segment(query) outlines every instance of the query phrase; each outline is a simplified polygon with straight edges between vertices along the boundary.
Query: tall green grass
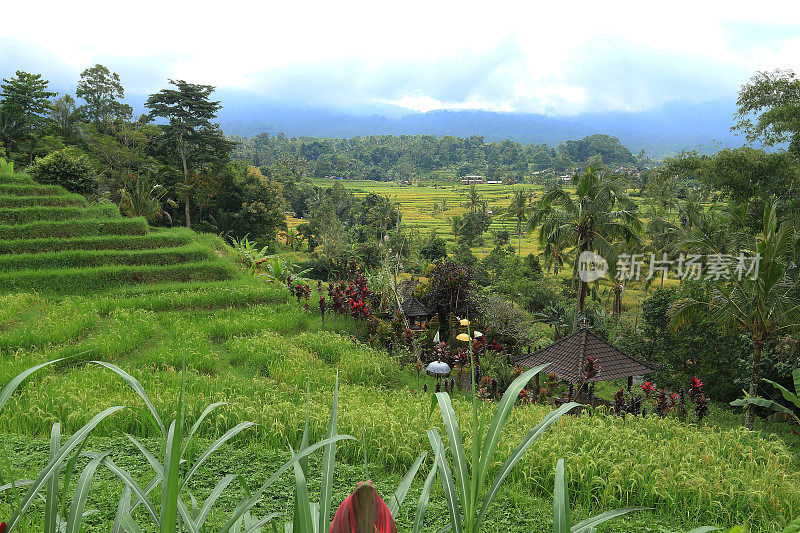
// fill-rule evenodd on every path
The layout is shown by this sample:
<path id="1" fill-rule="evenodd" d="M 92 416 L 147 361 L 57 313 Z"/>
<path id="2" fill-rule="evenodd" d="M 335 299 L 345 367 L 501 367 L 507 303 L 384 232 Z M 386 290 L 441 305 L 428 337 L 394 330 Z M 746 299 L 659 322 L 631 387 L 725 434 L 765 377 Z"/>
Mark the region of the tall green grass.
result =
<path id="1" fill-rule="evenodd" d="M 7 208 L 17 208 L 43 206 L 61 207 L 70 206 L 88 206 L 87 202 L 85 198 L 76 194 L 66 194 L 58 196 L 54 195 L 27 196 L 5 195 L 0 190 L 0 207 Z"/>
<path id="2" fill-rule="evenodd" d="M 0 240 L 0 254 L 29 253 L 40 253 L 79 250 L 140 250 L 185 245 L 193 242 L 193 234 L 179 230 L 171 230 L 157 233 L 151 232 L 145 235 L 106 235 L 86 237 L 71 237 L 63 238 L 46 237 L 31 239 Z"/>
<path id="3" fill-rule="evenodd" d="M 121 218 L 119 208 L 113 204 L 100 204 L 89 206 L 41 206 L 19 207 L 0 207 L 0 224 L 23 224 L 40 221 L 63 221 L 84 218 Z"/>
<path id="4" fill-rule="evenodd" d="M 188 262 L 197 262 L 210 259 L 215 259 L 213 252 L 207 247 L 196 244 L 191 244 L 178 247 L 161 248 L 146 250 L 123 251 L 117 250 L 72 250 L 68 251 L 13 254 L 0 255 L 0 271 L 10 271 L 28 269 L 68 269 L 117 265 L 141 266 L 146 265 L 160 266 Z"/>
<path id="5" fill-rule="evenodd" d="M 147 233 L 147 224 L 145 219 L 140 218 L 132 219 L 83 219 L 53 222 L 47 221 L 39 221 L 16 225 L 5 224 L 0 226 L 0 239 L 4 240 L 25 239 L 60 238 L 87 236 L 116 235 L 143 235 Z"/>
<path id="6" fill-rule="evenodd" d="M 0 291 L 35 291 L 59 294 L 66 294 L 84 292 L 100 292 L 130 284 L 162 282 L 223 280 L 237 277 L 241 274 L 231 263 L 218 259 L 186 263 L 168 264 L 161 266 L 135 266 L 111 265 L 94 268 L 57 269 L 41 270 L 18 270 L 3 275 L 0 279 Z"/>

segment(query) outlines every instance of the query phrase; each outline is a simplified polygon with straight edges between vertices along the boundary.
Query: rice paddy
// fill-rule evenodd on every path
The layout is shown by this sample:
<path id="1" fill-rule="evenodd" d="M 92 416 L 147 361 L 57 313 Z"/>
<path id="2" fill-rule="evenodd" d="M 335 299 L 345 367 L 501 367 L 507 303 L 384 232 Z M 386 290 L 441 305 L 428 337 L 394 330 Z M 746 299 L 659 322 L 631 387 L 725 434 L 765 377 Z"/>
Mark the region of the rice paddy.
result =
<path id="1" fill-rule="evenodd" d="M 339 430 L 363 441 L 339 447 L 335 506 L 360 478 L 371 477 L 381 492 L 394 484 L 427 444 L 425 429 L 442 426 L 438 416 L 431 416 L 429 391 L 435 387 L 434 379 L 405 366 L 394 356 L 354 339 L 358 325 L 348 317 L 322 319 L 313 298 L 308 310 L 299 305 L 284 286 L 240 274 L 228 257 L 230 251 L 218 239 L 181 230 L 152 230 L 140 221 L 109 217 L 121 230 L 126 222 L 144 230 L 115 234 L 110 227 L 88 230 L 102 219 L 87 218 L 68 236 L 53 236 L 45 226 L 23 231 L 35 223 L 60 228 L 58 221 L 6 223 L 0 245 L 0 385 L 34 364 L 65 357 L 69 359 L 37 375 L 18 390 L 0 414 L 0 468 L 3 479 L 31 477 L 46 459 L 50 425 L 60 421 L 64 435 L 74 431 L 107 406 L 124 405 L 130 407 L 101 423 L 88 447 L 111 450 L 115 461 L 129 466 L 146 481 L 146 465 L 140 464 L 124 433 L 153 439 L 153 430 L 141 413 L 142 403 L 115 375 L 89 361 L 112 361 L 142 382 L 162 418 L 172 416 L 184 377 L 190 419 L 213 401 L 229 402 L 201 427 L 202 438 L 211 440 L 245 419 L 259 424 L 230 443 L 192 488 L 199 495 L 207 494 L 221 473 L 238 472 L 257 485 L 301 438 L 306 410 L 305 390 L 309 387 L 311 439 L 324 436 L 334 383 L 340 380 Z M 562 418 L 524 457 L 492 509 L 489 531 L 548 530 L 556 459 L 566 457 L 576 516 L 583 517 L 616 507 L 639 505 L 653 508 L 610 524 L 600 532 L 678 531 L 705 524 L 724 526 L 747 522 L 754 532 L 774 533 L 800 513 L 800 450 L 783 426 L 760 422 L 755 432 L 741 430 L 731 415 L 716 408 L 701 428 L 669 419 L 583 415 Z M 106 471 L 91 492 L 90 506 L 100 511 L 89 523 L 89 531 L 106 531 L 122 487 Z M 548 412 L 549 406 L 528 405 L 514 408 L 494 464 L 498 467 L 522 435 Z M 0 193 L 25 198 L 69 198 L 65 193 L 31 184 L 24 176 L 4 181 Z M 447 520 L 441 489 L 434 490 L 425 530 L 441 531 Z M 265 509 L 291 512 L 289 477 L 263 503 Z M 471 433 L 468 396 L 456 390 L 452 400 L 467 439 Z M 398 520 L 399 530 L 406 530 L 415 512 L 407 504 Z M 0 496 L 0 519 L 11 509 L 12 500 Z M 481 417 L 489 417 L 494 405 L 481 404 Z M 422 479 L 417 478 L 409 499 L 420 493 Z M 497 189 L 499 204 L 510 191 Z M 429 216 L 419 207 L 420 224 Z"/>

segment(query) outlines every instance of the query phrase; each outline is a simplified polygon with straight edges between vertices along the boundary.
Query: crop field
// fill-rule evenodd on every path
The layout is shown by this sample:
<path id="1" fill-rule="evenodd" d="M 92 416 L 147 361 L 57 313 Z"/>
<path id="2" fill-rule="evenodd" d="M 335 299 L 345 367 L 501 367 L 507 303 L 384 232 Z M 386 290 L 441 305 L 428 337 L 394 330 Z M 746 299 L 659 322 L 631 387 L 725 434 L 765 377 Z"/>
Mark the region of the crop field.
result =
<path id="1" fill-rule="evenodd" d="M 469 211 L 467 200 L 471 186 L 440 181 L 422 182 L 422 186 L 403 185 L 395 182 L 381 182 L 365 180 L 343 180 L 313 179 L 313 184 L 322 187 L 330 187 L 335 183 L 341 183 L 358 197 L 373 193 L 387 197 L 393 202 L 399 205 L 404 225 L 417 231 L 423 237 L 434 229 L 447 243 L 449 252 L 457 245 L 448 218 Z M 544 191 L 544 187 L 530 184 L 496 185 L 479 184 L 474 187 L 487 202 L 494 215 L 489 231 L 484 235 L 484 245 L 471 248 L 478 258 L 484 257 L 493 249 L 492 232 L 504 229 L 511 233 L 509 244 L 517 248 L 519 241 L 516 231 L 516 219 L 503 216 L 511 201 L 515 190 L 531 191 L 533 200 L 540 198 Z M 649 288 L 642 282 L 632 281 L 626 284 L 623 308 L 633 315 L 639 309 L 641 302 L 659 285 L 655 283 Z M 541 253 L 537 232 L 523 233 L 521 241 L 521 255 Z M 610 293 L 613 283 L 607 279 L 599 281 L 599 298 L 610 308 Z M 560 278 L 566 280 L 573 274 L 568 267 L 559 273 Z M 295 218 L 287 218 L 288 226 L 295 226 L 303 221 Z M 664 282 L 664 286 L 677 286 L 677 280 L 668 278 Z M 566 191 L 575 192 L 570 187 L 565 187 Z"/>
<path id="2" fill-rule="evenodd" d="M 146 419 L 144 403 L 118 376 L 91 361 L 112 362 L 140 381 L 161 418 L 172 417 L 184 382 L 189 420 L 213 402 L 228 402 L 201 426 L 198 435 L 207 443 L 246 419 L 257 424 L 227 444 L 193 481 L 192 492 L 205 498 L 221 476 L 235 471 L 257 486 L 300 444 L 308 400 L 312 441 L 324 437 L 335 384 L 339 380 L 339 432 L 359 439 L 338 447 L 334 507 L 351 491 L 358 479 L 371 478 L 382 495 L 390 491 L 421 451 L 429 449 L 425 430 L 435 426 L 443 433 L 441 418 L 430 410 L 434 379 L 401 364 L 399 358 L 359 340 L 363 325 L 348 317 L 320 316 L 315 290 L 307 309 L 284 286 L 242 273 L 231 259 L 233 253 L 218 238 L 182 230 L 156 231 L 138 224 L 135 231 L 113 231 L 88 207 L 83 226 L 66 236 L 50 237 L 46 227 L 20 230 L 43 222 L 10 221 L 0 239 L 0 388 L 25 369 L 47 361 L 66 358 L 29 379 L 0 411 L 0 471 L 3 481 L 33 477 L 47 461 L 51 425 L 59 421 L 63 435 L 71 434 L 108 406 L 127 406 L 98 425 L 85 449 L 110 452 L 116 464 L 127 466 L 141 484 L 151 480 L 144 460 L 124 434 L 140 437 L 155 450 L 160 439 Z M 491 509 L 488 531 L 541 531 L 551 529 L 554 470 L 557 459 L 565 457 L 576 518 L 582 518 L 610 509 L 631 505 L 651 508 L 607 524 L 599 531 L 638 532 L 682 531 L 700 525 L 730 526 L 747 522 L 754 532 L 774 533 L 800 513 L 800 446 L 785 426 L 759 421 L 754 432 L 739 428 L 739 416 L 715 407 L 701 427 L 652 416 L 623 418 L 589 413 L 561 418 L 523 457 Z M 87 518 L 88 531 L 108 531 L 122 488 L 110 472 L 101 470 L 90 492 L 88 507 L 99 511 Z M 514 408 L 492 464 L 498 469 L 522 436 L 551 410 L 549 405 L 521 405 Z M 0 187 L 17 198 L 63 198 L 69 206 L 82 207 L 62 191 L 36 187 L 20 176 Z M 257 510 L 291 513 L 291 478 L 287 475 L 267 495 Z M 426 519 L 426 531 L 440 531 L 448 520 L 441 488 L 434 489 Z M 472 433 L 469 395 L 455 390 L 452 401 L 467 443 Z M 216 526 L 241 494 L 227 494 L 209 523 Z M 398 530 L 407 530 L 414 518 L 414 505 L 405 504 L 398 518 Z M 9 491 L 0 493 L 0 518 L 7 516 L 16 501 Z M 486 425 L 495 405 L 481 402 L 478 414 Z M 417 476 L 408 500 L 420 495 L 424 475 Z M 23 209 L 35 201 L 6 201 Z M 39 522 L 32 518 L 27 530 L 35 531 Z M 429 457 L 422 469 L 426 474 L 433 464 Z M 107 219 L 127 221 L 111 211 Z M 41 515 L 42 502 L 28 516 Z"/>
<path id="3" fill-rule="evenodd" d="M 466 203 L 471 186 L 444 182 L 423 182 L 422 186 L 410 186 L 392 182 L 380 182 L 361 180 L 339 180 L 313 179 L 314 184 L 323 187 L 330 187 L 334 183 L 341 183 L 359 197 L 371 193 L 386 196 L 393 202 L 399 204 L 403 217 L 403 223 L 426 234 L 435 229 L 440 236 L 452 244 L 454 240 L 452 229 L 446 218 L 466 213 L 469 209 Z M 504 218 L 500 216 L 507 209 L 516 190 L 532 191 L 538 199 L 544 188 L 528 184 L 502 185 L 491 185 L 481 184 L 475 186 L 495 216 L 486 238 L 487 243 L 485 247 L 475 249 L 476 254 L 487 253 L 491 248 L 491 231 L 506 229 L 513 233 L 516 229 L 516 220 L 512 218 Z M 522 255 L 539 251 L 535 234 L 522 236 Z M 513 234 L 511 243 L 517 246 L 517 237 Z"/>

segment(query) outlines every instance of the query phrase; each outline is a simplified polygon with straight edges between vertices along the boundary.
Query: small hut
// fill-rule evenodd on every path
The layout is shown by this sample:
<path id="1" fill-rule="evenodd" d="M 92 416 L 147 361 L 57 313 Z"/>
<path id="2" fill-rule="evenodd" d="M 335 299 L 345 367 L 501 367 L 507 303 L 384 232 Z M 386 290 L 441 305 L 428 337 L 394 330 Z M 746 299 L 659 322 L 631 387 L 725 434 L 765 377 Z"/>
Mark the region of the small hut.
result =
<path id="1" fill-rule="evenodd" d="M 401 310 L 412 328 L 416 327 L 418 328 L 422 328 L 425 321 L 429 315 L 429 312 L 421 302 L 412 296 L 404 301 L 401 305 Z"/>
<path id="2" fill-rule="evenodd" d="M 567 382 L 572 386 L 576 384 L 628 378 L 628 389 L 632 386 L 633 376 L 642 376 L 658 370 L 658 366 L 628 355 L 604 339 L 587 329 L 581 329 L 548 346 L 531 352 L 515 360 L 516 365 L 525 368 L 530 368 L 549 363 L 544 372 L 553 373 L 560 379 Z M 599 367 L 596 375 L 586 379 L 582 376 L 583 366 L 588 357 L 594 357 Z M 538 390 L 538 374 L 536 380 Z"/>

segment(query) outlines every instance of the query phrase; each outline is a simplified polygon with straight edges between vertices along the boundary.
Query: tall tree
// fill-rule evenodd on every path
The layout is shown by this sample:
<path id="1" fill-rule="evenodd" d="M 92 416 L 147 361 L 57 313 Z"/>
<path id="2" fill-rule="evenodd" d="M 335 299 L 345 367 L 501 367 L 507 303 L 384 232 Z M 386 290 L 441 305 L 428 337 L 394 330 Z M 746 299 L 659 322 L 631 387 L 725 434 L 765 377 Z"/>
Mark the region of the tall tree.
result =
<path id="1" fill-rule="evenodd" d="M 52 103 L 50 111 L 50 116 L 55 133 L 63 139 L 66 144 L 74 144 L 77 139 L 77 133 L 78 113 L 75 100 L 71 95 L 65 94 Z"/>
<path id="2" fill-rule="evenodd" d="M 776 70 L 769 72 L 758 72 L 740 90 L 737 100 L 738 111 L 735 116 L 736 122 L 731 130 L 740 130 L 744 132 L 749 142 L 760 141 L 768 146 L 788 142 L 790 151 L 800 157 L 800 81 L 792 70 Z"/>
<path id="3" fill-rule="evenodd" d="M 129 119 L 132 114 L 131 106 L 120 101 L 124 96 L 124 88 L 117 73 L 113 73 L 105 66 L 98 64 L 82 72 L 76 90 L 76 95 L 84 100 L 85 104 L 80 108 L 85 117 L 101 131 L 107 133 L 114 122 Z"/>
<path id="4" fill-rule="evenodd" d="M 174 155 L 173 160 L 183 179 L 182 186 L 185 205 L 185 225 L 191 227 L 191 202 L 193 195 L 193 174 L 201 169 L 213 167 L 227 161 L 235 143 L 227 140 L 218 124 L 212 122 L 221 107 L 220 102 L 210 100 L 210 96 L 215 90 L 214 86 L 188 83 L 183 80 L 169 80 L 177 89 L 164 89 L 150 96 L 144 105 L 150 109 L 150 118 L 167 118 L 167 123 L 162 126 L 162 133 L 159 144 L 165 151 L 166 156 Z"/>
<path id="5" fill-rule="evenodd" d="M 530 204 L 530 196 L 527 191 L 520 189 L 515 191 L 511 203 L 504 216 L 508 218 L 515 218 L 517 222 L 516 230 L 518 237 L 518 256 L 521 252 L 521 242 L 523 231 L 523 224 L 528 221 L 532 208 Z"/>
<path id="6" fill-rule="evenodd" d="M 29 163 L 32 163 L 36 142 L 47 127 L 47 115 L 51 106 L 50 99 L 57 94 L 47 90 L 49 82 L 42 78 L 42 74 L 32 74 L 18 69 L 14 77 L 7 79 L 3 79 L 3 83 L 0 87 L 0 114 L 2 118 L 0 122 L 5 125 L 1 131 L 8 157 L 16 150 L 17 146 L 23 145 L 27 147 L 29 158 Z"/>
<path id="7" fill-rule="evenodd" d="M 557 245 L 562 250 L 570 247 L 575 253 L 574 273 L 577 273 L 577 262 L 584 251 L 591 251 L 599 254 L 610 262 L 615 262 L 615 240 L 622 239 L 629 242 L 639 241 L 643 225 L 637 216 L 635 203 L 626 196 L 624 185 L 618 177 L 601 171 L 595 167 L 591 167 L 583 174 L 576 174 L 573 178 L 576 198 L 560 188 L 554 188 L 545 193 L 539 202 L 538 209 L 529 221 L 529 231 L 540 226 L 539 240 L 542 247 L 550 249 Z M 576 316 L 572 326 L 577 329 L 579 322 L 578 317 L 583 314 L 588 284 L 578 277 Z"/>
<path id="8" fill-rule="evenodd" d="M 675 330 L 687 324 L 707 320 L 718 325 L 725 332 L 744 332 L 753 342 L 749 381 L 749 396 L 757 396 L 762 351 L 764 344 L 800 329 L 800 300 L 796 299 L 797 289 L 796 270 L 787 259 L 791 258 L 795 242 L 795 229 L 788 221 L 778 225 L 776 210 L 777 203 L 773 200 L 765 208 L 762 233 L 753 245 L 751 253 L 761 259 L 751 275 L 731 276 L 731 282 L 715 287 L 708 302 L 690 298 L 677 301 L 672 309 L 671 325 Z M 748 405 L 744 425 L 752 430 L 755 414 L 752 405 Z M 707 247 L 712 248 L 716 244 L 709 242 Z"/>

